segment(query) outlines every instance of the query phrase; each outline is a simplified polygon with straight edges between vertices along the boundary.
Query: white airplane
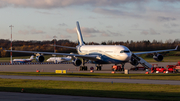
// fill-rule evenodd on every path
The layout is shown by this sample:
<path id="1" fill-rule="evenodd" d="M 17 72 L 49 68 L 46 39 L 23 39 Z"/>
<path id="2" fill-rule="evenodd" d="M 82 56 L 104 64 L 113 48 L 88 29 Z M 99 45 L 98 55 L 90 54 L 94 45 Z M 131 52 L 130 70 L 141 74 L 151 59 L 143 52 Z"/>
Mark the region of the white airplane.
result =
<path id="1" fill-rule="evenodd" d="M 77 50 L 78 54 L 59 53 L 47 52 L 42 52 L 28 51 L 8 50 L 5 51 L 9 52 L 14 52 L 33 53 L 38 53 L 40 54 L 36 56 L 36 60 L 40 62 L 43 62 L 44 60 L 44 56 L 41 54 L 51 54 L 58 55 L 71 56 L 73 60 L 73 64 L 76 66 L 80 66 L 80 70 L 87 70 L 87 66 L 85 66 L 85 60 L 89 60 L 97 66 L 96 68 L 97 70 L 101 70 L 102 64 L 121 64 L 123 69 L 124 69 L 124 64 L 128 62 L 135 66 L 139 64 L 139 63 L 145 67 L 147 68 L 151 68 L 153 66 L 140 57 L 139 57 L 136 55 L 152 53 L 154 54 L 153 58 L 157 61 L 161 61 L 163 60 L 163 56 L 157 52 L 173 51 L 177 50 L 178 46 L 174 49 L 161 50 L 153 51 L 142 52 L 136 53 L 132 53 L 126 46 L 120 45 L 85 45 L 83 39 L 82 34 L 80 28 L 79 22 L 77 22 L 77 34 L 79 43 L 80 44 L 75 47 L 58 46 L 61 47 L 75 49 Z M 81 58 L 82 60 L 78 59 Z M 83 64 L 82 65 L 82 66 L 79 65 Z"/>
<path id="2" fill-rule="evenodd" d="M 73 58 L 70 56 L 66 56 L 68 57 L 51 57 L 45 61 L 57 63 L 62 62 L 69 61 Z"/>
<path id="3" fill-rule="evenodd" d="M 32 62 L 33 58 L 34 60 L 34 55 L 33 55 L 28 59 L 13 59 L 13 62 L 18 63 L 23 63 Z"/>

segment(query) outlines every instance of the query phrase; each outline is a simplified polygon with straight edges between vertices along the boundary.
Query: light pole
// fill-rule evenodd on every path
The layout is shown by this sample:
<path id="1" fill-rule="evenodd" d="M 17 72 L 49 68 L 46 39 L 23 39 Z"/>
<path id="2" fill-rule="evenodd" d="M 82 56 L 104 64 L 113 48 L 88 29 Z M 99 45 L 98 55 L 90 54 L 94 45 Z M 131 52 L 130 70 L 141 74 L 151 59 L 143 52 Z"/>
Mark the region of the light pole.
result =
<path id="1" fill-rule="evenodd" d="M 12 27 L 15 27 L 11 25 L 8 27 L 11 27 L 11 50 L 12 52 Z M 12 64 L 12 53 L 11 51 L 10 53 L 11 59 L 10 63 Z"/>

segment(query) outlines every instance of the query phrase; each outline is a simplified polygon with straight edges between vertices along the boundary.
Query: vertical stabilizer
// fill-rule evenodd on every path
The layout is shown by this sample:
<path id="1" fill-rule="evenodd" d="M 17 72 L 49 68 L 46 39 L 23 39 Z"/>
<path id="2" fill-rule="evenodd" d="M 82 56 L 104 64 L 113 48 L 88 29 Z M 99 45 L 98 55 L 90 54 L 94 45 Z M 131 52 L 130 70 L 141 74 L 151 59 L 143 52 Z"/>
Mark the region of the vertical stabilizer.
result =
<path id="1" fill-rule="evenodd" d="M 33 54 L 30 58 L 30 60 L 33 60 L 34 59 L 34 55 Z"/>
<path id="2" fill-rule="evenodd" d="M 78 21 L 76 22 L 77 26 L 76 28 L 78 37 L 79 45 L 84 45 L 84 43 L 81 31 L 80 26 Z"/>

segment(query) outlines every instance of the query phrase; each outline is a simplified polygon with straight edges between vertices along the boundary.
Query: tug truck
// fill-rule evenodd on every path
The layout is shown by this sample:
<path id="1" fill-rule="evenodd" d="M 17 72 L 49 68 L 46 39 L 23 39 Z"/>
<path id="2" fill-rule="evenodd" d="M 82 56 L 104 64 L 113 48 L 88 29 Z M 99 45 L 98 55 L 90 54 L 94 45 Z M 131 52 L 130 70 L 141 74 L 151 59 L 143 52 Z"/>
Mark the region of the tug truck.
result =
<path id="1" fill-rule="evenodd" d="M 168 70 L 166 68 L 159 66 L 157 65 L 159 64 L 152 64 L 153 67 L 151 69 L 151 73 L 156 73 L 154 72 L 158 73 L 161 72 L 159 73 L 164 73 Z"/>
<path id="2" fill-rule="evenodd" d="M 171 73 L 176 72 L 180 72 L 180 61 L 177 61 L 179 62 L 175 65 L 167 65 L 166 67 L 168 68 L 168 72 L 173 72 Z"/>

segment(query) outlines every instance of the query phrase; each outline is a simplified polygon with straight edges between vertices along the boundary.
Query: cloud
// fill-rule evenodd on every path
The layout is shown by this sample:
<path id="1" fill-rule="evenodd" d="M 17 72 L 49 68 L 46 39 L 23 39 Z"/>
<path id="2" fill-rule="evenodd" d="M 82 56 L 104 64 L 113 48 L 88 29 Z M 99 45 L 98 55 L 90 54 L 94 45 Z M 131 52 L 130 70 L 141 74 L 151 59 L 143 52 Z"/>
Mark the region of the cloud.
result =
<path id="1" fill-rule="evenodd" d="M 41 30 L 33 29 L 29 30 L 19 30 L 18 33 L 21 34 L 25 35 L 30 34 L 44 34 L 45 32 Z"/>
<path id="2" fill-rule="evenodd" d="M 52 39 L 52 36 L 48 35 L 47 35 L 43 37 L 45 37 L 45 39 Z"/>
<path id="3" fill-rule="evenodd" d="M 143 30 L 141 33 L 141 34 L 146 35 L 159 35 L 161 33 L 157 33 L 154 29 L 150 28 L 149 30 Z"/>
<path id="4" fill-rule="evenodd" d="M 21 34 L 25 35 L 29 34 L 29 31 L 27 30 L 19 30 L 18 33 Z"/>
<path id="5" fill-rule="evenodd" d="M 172 23 L 169 23 L 162 25 L 166 28 L 174 28 L 179 26 L 179 24 Z"/>
<path id="6" fill-rule="evenodd" d="M 156 19 L 161 22 L 168 21 L 172 21 L 177 19 L 173 17 L 166 17 L 160 16 Z"/>
<path id="7" fill-rule="evenodd" d="M 76 28 L 72 29 L 66 29 L 67 32 L 71 34 L 74 33 L 76 33 Z"/>
<path id="8" fill-rule="evenodd" d="M 157 1 L 164 2 L 180 2 L 180 0 L 159 0 Z"/>
<path id="9" fill-rule="evenodd" d="M 81 27 L 81 30 L 84 37 L 96 37 L 97 35 L 106 36 L 104 37 L 111 36 L 122 36 L 122 34 L 109 31 L 110 30 L 104 31 L 97 30 L 93 28 L 89 28 Z M 71 34 L 76 33 L 76 28 L 72 29 L 66 29 L 67 32 Z"/>
<path id="10" fill-rule="evenodd" d="M 127 12 L 124 10 L 108 9 L 100 8 L 96 8 L 92 11 L 99 14 L 114 16 L 117 17 L 132 17 L 137 18 L 141 18 L 144 17 L 139 14 L 132 12 Z"/>
<path id="11" fill-rule="evenodd" d="M 164 30 L 163 32 L 168 34 L 172 34 L 179 33 L 180 31 L 180 30 Z"/>
<path id="12" fill-rule="evenodd" d="M 102 33 L 101 36 L 107 37 L 110 36 L 110 35 L 106 33 Z"/>
<path id="13" fill-rule="evenodd" d="M 106 28 L 113 28 L 113 26 L 106 26 Z"/>
<path id="14" fill-rule="evenodd" d="M 55 8 L 71 6 L 77 5 L 75 6 L 83 5 L 100 6 L 112 6 L 112 7 L 125 4 L 126 3 L 134 3 L 145 2 L 149 0 L 0 0 L 1 3 L 0 6 L 1 7 L 11 6 L 16 7 L 25 7 L 47 9 L 51 8 Z"/>
<path id="15" fill-rule="evenodd" d="M 88 37 L 94 37 L 97 36 L 92 34 L 96 33 L 100 33 L 100 31 L 98 30 L 93 29 L 95 28 L 89 28 L 81 27 L 81 31 L 83 35 L 83 36 Z M 71 34 L 74 33 L 76 33 L 76 28 L 72 29 L 66 29 L 67 32 Z"/>
<path id="16" fill-rule="evenodd" d="M 71 36 L 67 35 L 60 35 L 60 38 L 71 38 Z"/>
<path id="17" fill-rule="evenodd" d="M 64 23 L 60 24 L 58 25 L 60 26 L 68 26 Z"/>
<path id="18" fill-rule="evenodd" d="M 113 36 L 124 36 L 120 33 L 114 32 L 112 32 L 108 30 L 108 33 Z"/>
<path id="19" fill-rule="evenodd" d="M 49 12 L 36 11 L 36 12 L 41 14 L 50 15 L 54 14 L 55 13 Z"/>

